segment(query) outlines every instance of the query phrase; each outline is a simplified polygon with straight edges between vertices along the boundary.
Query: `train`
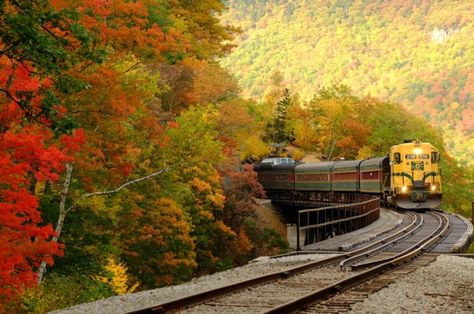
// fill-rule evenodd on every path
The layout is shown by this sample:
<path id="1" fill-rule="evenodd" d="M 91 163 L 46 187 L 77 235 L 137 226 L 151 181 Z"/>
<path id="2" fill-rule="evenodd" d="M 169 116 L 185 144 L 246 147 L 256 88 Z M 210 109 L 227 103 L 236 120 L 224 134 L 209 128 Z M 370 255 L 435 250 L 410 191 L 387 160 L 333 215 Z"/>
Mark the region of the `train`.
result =
<path id="1" fill-rule="evenodd" d="M 439 152 L 432 144 L 415 140 L 411 140 L 391 147 L 389 154 L 383 157 L 371 158 L 363 160 L 345 160 L 301 163 L 287 157 L 266 158 L 254 167 L 259 181 L 265 190 L 267 198 L 273 201 L 297 200 L 306 201 L 327 202 L 334 199 L 343 200 L 355 194 L 369 194 L 378 196 L 386 205 L 404 209 L 415 210 L 437 209 L 440 205 L 442 197 L 440 158 Z"/>

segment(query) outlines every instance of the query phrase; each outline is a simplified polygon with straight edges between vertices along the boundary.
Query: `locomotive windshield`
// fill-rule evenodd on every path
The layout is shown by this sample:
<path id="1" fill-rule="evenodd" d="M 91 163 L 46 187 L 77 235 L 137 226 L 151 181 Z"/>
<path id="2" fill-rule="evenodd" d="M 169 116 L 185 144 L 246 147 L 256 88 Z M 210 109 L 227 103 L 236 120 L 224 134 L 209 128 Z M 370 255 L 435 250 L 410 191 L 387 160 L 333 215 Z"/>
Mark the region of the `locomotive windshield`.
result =
<path id="1" fill-rule="evenodd" d="M 430 155 L 428 154 L 406 154 L 405 157 L 407 159 L 430 159 Z"/>

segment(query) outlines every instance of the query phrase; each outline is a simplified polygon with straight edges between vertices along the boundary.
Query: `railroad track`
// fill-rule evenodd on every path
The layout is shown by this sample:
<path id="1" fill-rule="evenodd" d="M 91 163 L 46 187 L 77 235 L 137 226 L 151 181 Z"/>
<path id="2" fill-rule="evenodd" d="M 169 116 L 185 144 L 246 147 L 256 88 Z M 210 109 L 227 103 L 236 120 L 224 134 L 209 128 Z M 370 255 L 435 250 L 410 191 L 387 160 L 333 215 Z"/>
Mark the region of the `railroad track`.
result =
<path id="1" fill-rule="evenodd" d="M 428 225 L 429 236 L 424 236 L 407 250 L 403 251 L 404 255 L 395 254 L 389 258 L 384 258 L 381 264 L 343 280 L 334 283 L 314 292 L 273 308 L 264 313 L 288 313 L 309 307 L 313 304 L 323 301 L 333 296 L 339 295 L 342 302 L 335 302 L 338 306 L 342 305 L 347 309 L 354 303 L 363 300 L 367 295 L 384 287 L 403 275 L 414 270 L 422 265 L 425 265 L 432 261 L 436 258 L 437 254 L 432 254 L 421 259 L 417 263 L 400 267 L 403 265 L 410 262 L 419 256 L 425 253 L 447 233 L 449 228 L 449 219 L 446 215 L 434 212 L 428 213 L 437 218 L 432 221 L 437 225 L 434 229 L 432 224 Z M 371 279 L 372 285 L 369 284 L 364 288 L 353 290 L 358 292 L 358 298 L 353 298 L 349 293 L 349 298 L 343 292 L 362 283 L 367 283 Z M 328 310 L 328 306 L 334 305 L 334 299 L 332 303 L 323 304 L 322 308 L 315 307 L 315 312 L 319 311 Z M 390 272 L 394 269 L 401 269 L 397 272 Z M 339 307 L 338 312 L 343 311 Z"/>
<path id="2" fill-rule="evenodd" d="M 413 220 L 408 226 L 397 232 L 360 249 L 319 261 L 309 263 L 283 271 L 277 272 L 186 297 L 181 298 L 129 313 L 164 313 L 178 310 L 183 313 L 247 313 L 252 312 L 263 313 L 284 313 L 293 312 L 334 296 L 356 285 L 368 282 L 372 279 L 379 284 L 373 284 L 369 290 L 354 292 L 359 298 L 352 296 L 348 299 L 356 302 L 370 293 L 371 289 L 376 289 L 381 283 L 388 282 L 386 278 L 379 281 L 372 278 L 383 278 L 387 272 L 402 265 L 424 253 L 447 233 L 449 225 L 449 219 L 441 213 L 431 212 L 425 214 L 409 213 Z M 315 310 L 347 308 L 347 304 L 341 307 L 328 304 Z M 384 253 L 389 247 L 393 251 L 389 254 Z M 345 301 L 334 301 L 334 304 L 344 304 Z M 351 272 L 341 270 L 351 269 Z"/>
<path id="3" fill-rule="evenodd" d="M 390 270 L 372 279 L 336 294 L 331 297 L 310 306 L 298 312 L 301 313 L 345 313 L 350 311 L 353 304 L 361 302 L 371 294 L 380 290 L 400 278 L 413 271 L 434 261 L 439 254 L 426 253 L 402 266 L 392 270 Z"/>

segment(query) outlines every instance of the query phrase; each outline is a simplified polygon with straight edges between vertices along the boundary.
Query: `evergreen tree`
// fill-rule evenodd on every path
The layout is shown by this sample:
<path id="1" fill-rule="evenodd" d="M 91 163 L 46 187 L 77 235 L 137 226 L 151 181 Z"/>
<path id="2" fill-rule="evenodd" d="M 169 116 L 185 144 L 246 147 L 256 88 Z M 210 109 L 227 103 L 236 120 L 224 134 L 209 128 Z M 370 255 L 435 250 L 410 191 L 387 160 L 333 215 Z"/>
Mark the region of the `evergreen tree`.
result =
<path id="1" fill-rule="evenodd" d="M 287 115 L 288 109 L 292 103 L 290 97 L 290 93 L 287 87 L 285 89 L 282 97 L 274 107 L 273 118 L 272 122 L 267 125 L 266 135 L 266 139 L 276 144 L 279 144 L 291 141 L 293 137 L 292 132 L 288 130 L 287 125 Z"/>

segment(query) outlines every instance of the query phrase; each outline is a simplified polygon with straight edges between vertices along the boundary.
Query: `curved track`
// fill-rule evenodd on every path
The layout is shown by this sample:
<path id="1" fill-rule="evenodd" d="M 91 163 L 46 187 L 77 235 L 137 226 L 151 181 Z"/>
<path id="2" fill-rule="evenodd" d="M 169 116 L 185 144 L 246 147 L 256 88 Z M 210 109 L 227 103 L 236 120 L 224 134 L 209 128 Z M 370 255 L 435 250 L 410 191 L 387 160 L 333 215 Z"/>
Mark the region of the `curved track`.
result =
<path id="1" fill-rule="evenodd" d="M 285 271 L 273 273 L 187 297 L 177 299 L 133 312 L 134 313 L 161 313 L 179 310 L 191 313 L 234 313 L 251 312 L 284 313 L 291 312 L 331 296 L 352 286 L 364 282 L 380 275 L 411 260 L 425 252 L 448 232 L 449 220 L 445 215 L 439 213 L 432 212 L 421 214 L 411 213 L 412 221 L 403 229 L 354 251 L 320 261 L 308 263 Z M 350 266 L 355 272 L 341 272 L 339 268 L 346 269 Z M 365 267 L 371 267 L 367 270 L 360 270 Z"/>
<path id="2" fill-rule="evenodd" d="M 366 282 L 370 280 L 376 280 L 383 277 L 391 270 L 399 267 L 411 261 L 426 252 L 444 236 L 448 233 L 449 227 L 449 219 L 446 215 L 433 212 L 422 215 L 427 216 L 433 216 L 430 222 L 425 221 L 422 229 L 413 236 L 417 238 L 414 244 L 410 241 L 404 241 L 400 243 L 400 248 L 407 245 L 410 247 L 401 252 L 379 260 L 381 264 L 343 280 L 338 281 L 319 290 L 268 310 L 264 313 L 290 313 L 327 299 L 352 287 Z M 380 289 L 390 282 L 383 278 L 377 286 Z M 427 261 L 423 261 L 422 266 L 431 261 L 435 258 L 432 255 L 428 257 Z M 370 262 L 364 266 L 373 266 L 374 263 Z"/>

